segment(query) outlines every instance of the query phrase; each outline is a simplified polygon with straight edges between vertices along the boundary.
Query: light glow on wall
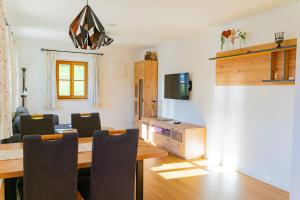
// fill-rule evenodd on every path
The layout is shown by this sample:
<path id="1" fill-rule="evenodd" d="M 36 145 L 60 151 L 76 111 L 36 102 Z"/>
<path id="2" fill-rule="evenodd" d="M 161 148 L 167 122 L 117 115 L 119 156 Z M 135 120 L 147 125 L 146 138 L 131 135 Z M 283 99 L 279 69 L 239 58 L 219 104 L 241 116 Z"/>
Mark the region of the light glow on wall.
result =
<path id="1" fill-rule="evenodd" d="M 156 145 L 154 141 L 154 135 L 153 137 L 154 132 L 154 128 L 152 126 L 148 129 L 150 129 L 148 135 L 148 141 L 153 144 Z"/>
<path id="2" fill-rule="evenodd" d="M 235 156 L 231 155 L 225 155 L 224 157 L 223 164 L 224 170 L 229 171 L 236 171 L 237 169 L 237 160 Z"/>
<path id="3" fill-rule="evenodd" d="M 141 137 L 147 141 L 148 139 L 147 134 L 148 136 L 148 126 L 146 124 L 142 123 L 142 128 Z"/>

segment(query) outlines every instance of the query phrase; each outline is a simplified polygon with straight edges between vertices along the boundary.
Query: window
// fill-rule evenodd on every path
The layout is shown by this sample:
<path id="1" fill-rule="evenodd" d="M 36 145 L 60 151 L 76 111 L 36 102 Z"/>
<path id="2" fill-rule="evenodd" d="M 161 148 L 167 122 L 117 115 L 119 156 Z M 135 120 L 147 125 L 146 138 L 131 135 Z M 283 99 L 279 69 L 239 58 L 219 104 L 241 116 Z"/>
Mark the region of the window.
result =
<path id="1" fill-rule="evenodd" d="M 56 77 L 57 93 L 58 99 L 86 99 L 88 95 L 88 65 L 86 62 L 64 61 L 57 61 L 56 64 Z"/>

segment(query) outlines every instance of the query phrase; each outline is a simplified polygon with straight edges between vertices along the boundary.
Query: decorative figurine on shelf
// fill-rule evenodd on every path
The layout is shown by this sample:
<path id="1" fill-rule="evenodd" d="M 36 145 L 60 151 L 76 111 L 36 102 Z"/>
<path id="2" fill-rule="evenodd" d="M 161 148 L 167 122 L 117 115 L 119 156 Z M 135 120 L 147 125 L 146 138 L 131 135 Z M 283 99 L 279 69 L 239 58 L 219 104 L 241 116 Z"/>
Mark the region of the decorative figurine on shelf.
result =
<path id="1" fill-rule="evenodd" d="M 246 48 L 246 44 L 247 36 L 247 32 L 246 32 L 239 30 L 238 31 L 238 36 L 240 40 L 240 49 L 242 49 L 242 45 L 244 45 L 245 50 Z"/>
<path id="2" fill-rule="evenodd" d="M 277 48 L 280 48 L 282 43 L 284 42 L 284 32 L 276 32 L 275 35 L 275 43 L 277 43 Z"/>
<path id="3" fill-rule="evenodd" d="M 295 78 L 291 76 L 292 77 L 289 77 L 290 82 L 291 81 L 295 81 Z"/>
<path id="4" fill-rule="evenodd" d="M 151 53 L 152 55 L 151 51 L 147 51 L 144 57 L 144 60 L 151 60 Z"/>
<path id="5" fill-rule="evenodd" d="M 144 57 L 144 61 L 145 60 L 157 61 L 157 56 L 156 52 L 147 51 Z"/>
<path id="6" fill-rule="evenodd" d="M 220 38 L 221 44 L 221 52 L 224 48 L 225 42 L 227 45 L 227 50 L 229 49 L 228 47 L 229 41 L 230 41 L 232 45 L 232 49 L 236 48 L 235 47 L 235 41 L 238 37 L 240 40 L 240 49 L 242 45 L 242 42 L 246 48 L 245 40 L 246 42 L 247 37 L 247 33 L 239 30 L 237 31 L 234 29 L 229 29 L 224 31 L 223 31 Z"/>
<path id="7" fill-rule="evenodd" d="M 237 33 L 238 32 L 234 29 L 231 29 L 231 36 L 230 34 L 229 39 L 232 44 L 232 49 L 234 49 L 235 42 L 236 41 L 234 40 L 238 38 Z"/>
<path id="8" fill-rule="evenodd" d="M 221 49 L 222 51 L 225 43 L 226 41 L 227 47 L 228 50 L 228 40 L 231 34 L 231 30 L 226 30 L 222 32 L 221 37 Z"/>
<path id="9" fill-rule="evenodd" d="M 153 61 L 157 61 L 158 60 L 157 57 L 157 53 L 153 51 L 151 54 L 151 60 Z"/>
<path id="10" fill-rule="evenodd" d="M 279 74 L 277 70 L 274 74 L 274 80 L 279 80 Z"/>

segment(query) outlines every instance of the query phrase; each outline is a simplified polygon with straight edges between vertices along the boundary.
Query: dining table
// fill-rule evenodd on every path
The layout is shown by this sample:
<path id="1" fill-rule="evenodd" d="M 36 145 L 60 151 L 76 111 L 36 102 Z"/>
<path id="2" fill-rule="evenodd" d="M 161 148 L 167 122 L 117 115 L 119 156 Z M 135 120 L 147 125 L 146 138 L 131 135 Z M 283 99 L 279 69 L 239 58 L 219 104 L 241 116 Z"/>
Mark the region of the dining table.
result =
<path id="1" fill-rule="evenodd" d="M 7 200 L 15 200 L 17 195 L 12 195 L 11 192 L 6 192 L 6 180 L 18 178 L 23 176 L 23 147 L 22 143 L 12 143 L 10 144 L 0 144 L 0 179 L 4 180 L 4 191 L 5 196 L 3 197 L 0 196 L 0 200 L 4 199 Z M 141 139 L 139 139 L 138 146 L 136 168 L 136 200 L 143 200 L 144 170 L 144 160 L 154 158 L 158 158 L 167 156 L 168 154 L 166 151 Z M 91 166 L 92 154 L 92 137 L 88 137 L 84 138 L 79 138 L 78 165 L 78 169 L 87 168 Z"/>
<path id="2" fill-rule="evenodd" d="M 72 132 L 77 132 L 77 130 L 73 128 L 72 129 L 72 125 L 71 123 L 68 123 L 64 124 L 58 124 L 54 126 L 55 132 L 56 133 Z M 114 130 L 114 128 L 107 126 L 103 126 L 102 125 L 101 130 Z"/>

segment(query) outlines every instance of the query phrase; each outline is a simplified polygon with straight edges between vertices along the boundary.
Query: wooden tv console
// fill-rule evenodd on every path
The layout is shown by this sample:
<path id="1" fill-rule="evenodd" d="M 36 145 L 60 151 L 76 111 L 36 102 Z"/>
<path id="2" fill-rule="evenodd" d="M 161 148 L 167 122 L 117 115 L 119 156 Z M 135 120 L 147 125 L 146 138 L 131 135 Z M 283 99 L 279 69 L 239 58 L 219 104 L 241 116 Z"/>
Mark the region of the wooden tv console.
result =
<path id="1" fill-rule="evenodd" d="M 142 118 L 140 122 L 140 135 L 144 140 L 160 147 L 164 149 L 185 159 L 191 159 L 198 158 L 205 155 L 206 147 L 206 128 L 202 126 L 185 123 L 175 124 L 176 120 L 161 118 Z"/>

